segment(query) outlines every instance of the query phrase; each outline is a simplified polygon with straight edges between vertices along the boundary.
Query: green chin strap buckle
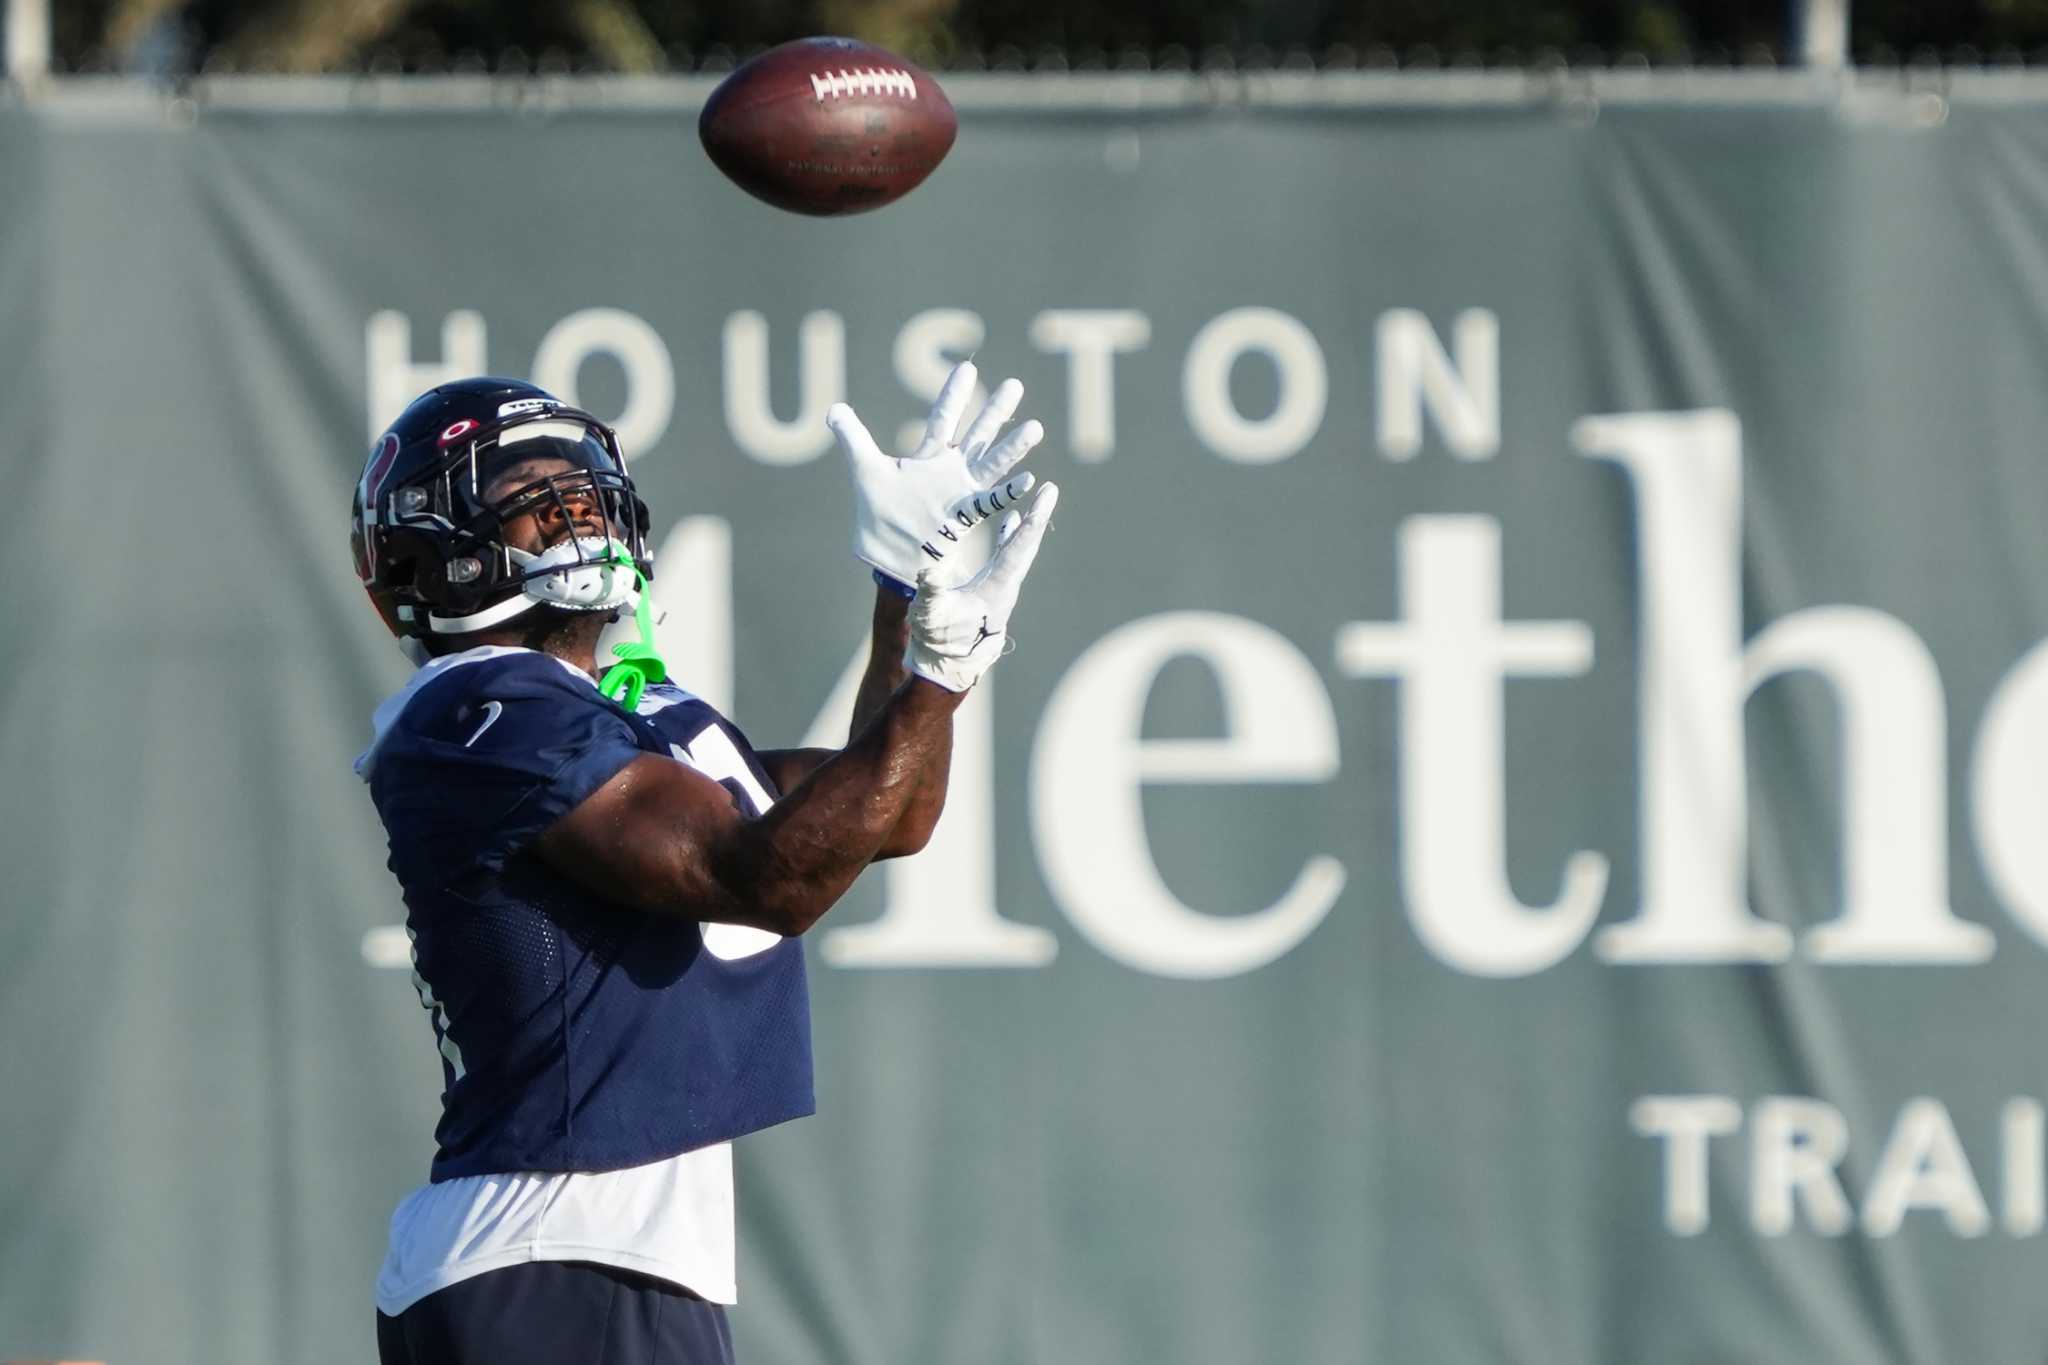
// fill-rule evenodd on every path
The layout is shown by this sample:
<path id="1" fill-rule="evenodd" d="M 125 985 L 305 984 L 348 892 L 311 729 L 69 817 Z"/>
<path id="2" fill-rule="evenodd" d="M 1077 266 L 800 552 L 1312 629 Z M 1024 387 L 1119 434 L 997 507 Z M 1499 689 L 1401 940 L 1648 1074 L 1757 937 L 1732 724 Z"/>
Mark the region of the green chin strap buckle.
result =
<path id="1" fill-rule="evenodd" d="M 605 672 L 598 685 L 601 694 L 633 712 L 647 683 L 667 680 L 666 667 L 655 646 L 650 595 L 647 582 L 625 550 L 614 544 L 611 561 L 632 571 L 638 584 L 635 618 L 640 637 L 638 641 L 614 645 L 612 651 L 620 661 Z"/>

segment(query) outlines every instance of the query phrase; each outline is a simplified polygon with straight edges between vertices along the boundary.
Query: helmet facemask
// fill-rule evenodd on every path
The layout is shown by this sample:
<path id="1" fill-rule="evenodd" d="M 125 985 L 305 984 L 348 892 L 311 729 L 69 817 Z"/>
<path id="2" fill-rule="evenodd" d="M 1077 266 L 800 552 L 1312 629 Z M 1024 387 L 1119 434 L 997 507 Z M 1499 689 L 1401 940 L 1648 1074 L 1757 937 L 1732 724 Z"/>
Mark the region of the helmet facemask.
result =
<path id="1" fill-rule="evenodd" d="M 416 573 L 396 615 L 418 634 L 460 635 L 501 625 L 538 606 L 579 613 L 614 612 L 637 601 L 637 583 L 652 570 L 646 547 L 648 519 L 611 432 L 584 414 L 562 410 L 500 427 L 458 423 L 441 436 L 447 456 L 383 497 L 388 552 L 412 559 Z M 531 534 L 508 541 L 507 530 L 532 517 Z"/>

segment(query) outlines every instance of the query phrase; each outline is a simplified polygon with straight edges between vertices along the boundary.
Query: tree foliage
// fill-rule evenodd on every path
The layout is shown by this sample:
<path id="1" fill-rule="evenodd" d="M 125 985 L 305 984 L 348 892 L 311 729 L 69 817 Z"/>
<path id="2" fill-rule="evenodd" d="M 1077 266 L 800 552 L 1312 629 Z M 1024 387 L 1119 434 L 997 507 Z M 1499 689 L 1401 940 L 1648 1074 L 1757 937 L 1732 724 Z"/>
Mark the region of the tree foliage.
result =
<path id="1" fill-rule="evenodd" d="M 734 5 L 692 0 L 55 0 L 53 17 L 58 58 L 65 66 L 178 73 L 204 67 L 282 70 L 518 68 L 531 63 L 571 69 L 644 71 L 721 62 L 766 45 L 817 32 L 856 35 L 940 66 L 1130 63 L 1306 54 L 1316 60 L 1516 63 L 1549 60 L 1605 60 L 1635 52 L 1657 63 L 1757 59 L 1785 48 L 1789 0 L 1146 0 L 756 0 Z M 2048 49 L 2048 0 L 1853 0 L 1853 46 L 1866 59 L 1976 48 L 1989 56 Z"/>

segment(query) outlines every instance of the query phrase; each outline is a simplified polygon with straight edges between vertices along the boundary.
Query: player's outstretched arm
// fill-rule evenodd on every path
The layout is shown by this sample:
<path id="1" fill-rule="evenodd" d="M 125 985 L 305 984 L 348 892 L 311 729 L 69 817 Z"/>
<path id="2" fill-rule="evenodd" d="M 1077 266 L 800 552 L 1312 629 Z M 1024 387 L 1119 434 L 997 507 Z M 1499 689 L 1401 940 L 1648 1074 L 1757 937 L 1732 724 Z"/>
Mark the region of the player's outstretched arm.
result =
<path id="1" fill-rule="evenodd" d="M 1026 421 L 1006 431 L 1022 399 L 1024 388 L 1015 378 L 1001 382 L 972 419 L 963 424 L 979 374 L 971 361 L 953 369 L 935 401 L 918 447 L 901 459 L 886 456 L 849 405 L 836 404 L 826 418 L 844 457 L 852 488 L 855 557 L 875 571 L 877 586 L 870 657 L 858 691 L 849 738 L 857 737 L 910 675 L 905 660 L 909 637 L 909 602 L 920 572 L 948 558 L 981 520 L 1010 510 L 1034 485 L 1034 476 L 1017 468 L 1045 434 L 1038 421 Z M 926 845 L 944 808 L 950 758 L 935 765 L 876 858 L 914 854 Z M 791 790 L 836 750 L 764 750 L 758 757 L 779 791 Z"/>
<path id="2" fill-rule="evenodd" d="M 822 762 L 760 818 L 743 816 L 720 785 L 685 764 L 653 755 L 642 756 L 542 834 L 535 848 L 554 868 L 612 900 L 689 919 L 745 924 L 785 935 L 802 934 L 823 915 L 893 836 L 924 785 L 941 776 L 950 755 L 951 716 L 966 692 L 1003 652 L 1009 615 L 1050 522 L 1058 490 L 1047 484 L 1023 515 L 1006 517 L 995 553 L 983 570 L 957 584 L 942 570 L 922 573 L 910 615 L 906 665 L 913 676 L 889 697 L 872 721 L 842 750 Z"/>
<path id="3" fill-rule="evenodd" d="M 870 655 L 857 692 L 848 738 L 850 744 L 872 723 L 895 692 L 912 677 L 905 663 L 909 640 L 909 600 L 892 590 L 878 585 L 873 612 Z M 929 841 L 944 808 L 950 771 L 951 731 L 944 740 L 944 749 L 906 807 L 902 818 L 875 855 L 877 861 L 919 853 Z M 757 751 L 757 756 L 778 792 L 791 790 L 840 750 L 824 748 Z"/>

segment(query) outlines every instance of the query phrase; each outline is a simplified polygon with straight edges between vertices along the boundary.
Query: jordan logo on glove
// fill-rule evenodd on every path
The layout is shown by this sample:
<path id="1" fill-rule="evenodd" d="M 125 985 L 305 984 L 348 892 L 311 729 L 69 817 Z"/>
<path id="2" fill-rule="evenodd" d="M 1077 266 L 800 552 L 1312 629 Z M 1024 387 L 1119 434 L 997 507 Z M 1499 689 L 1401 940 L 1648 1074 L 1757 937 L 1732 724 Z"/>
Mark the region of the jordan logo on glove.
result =
<path id="1" fill-rule="evenodd" d="M 910 639 L 905 661 L 909 671 L 956 692 L 968 690 L 1003 654 L 1009 620 L 1022 583 L 1037 555 L 1058 499 L 1058 485 L 1048 483 L 1037 491 L 1022 514 L 1011 510 L 1000 524 L 997 547 L 985 566 L 961 583 L 951 581 L 957 571 L 946 563 L 928 568 L 918 578 L 916 599 L 910 609 Z"/>

